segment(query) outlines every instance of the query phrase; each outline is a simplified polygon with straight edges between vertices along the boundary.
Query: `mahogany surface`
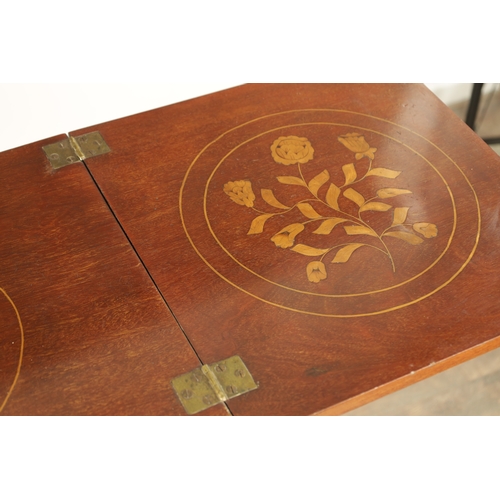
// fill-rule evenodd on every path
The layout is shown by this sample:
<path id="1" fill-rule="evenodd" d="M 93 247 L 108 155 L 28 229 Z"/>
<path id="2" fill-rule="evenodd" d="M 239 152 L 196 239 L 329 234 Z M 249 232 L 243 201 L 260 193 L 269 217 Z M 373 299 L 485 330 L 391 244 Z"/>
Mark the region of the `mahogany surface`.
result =
<path id="1" fill-rule="evenodd" d="M 60 136 L 5 152 L 0 155 L 0 288 L 0 407 L 2 415 L 55 415 L 184 414 L 184 410 L 170 386 L 171 378 L 199 366 L 199 361 L 115 220 L 84 165 L 79 163 L 54 171 L 41 148 L 64 137 Z M 220 406 L 206 410 L 206 414 L 227 415 L 226 407 Z"/>
<path id="2" fill-rule="evenodd" d="M 227 403 L 234 414 L 290 414 L 339 413 L 499 345 L 500 300 L 498 210 L 499 158 L 423 85 L 247 85 L 82 130 L 72 136 L 98 129 L 111 149 L 111 153 L 85 161 L 131 241 L 204 364 L 240 354 L 260 388 Z M 368 227 L 379 235 L 389 231 L 407 234 L 379 237 L 373 234 L 349 234 L 345 226 Z M 247 234 L 254 218 L 271 213 L 260 233 Z M 324 220 L 346 218 L 327 234 L 315 234 Z M 277 178 L 302 176 L 309 187 Z M 359 244 L 347 258 L 337 251 L 354 243 Z M 382 190 L 384 195 L 370 201 L 386 205 L 364 206 Z M 280 205 L 266 203 L 270 190 Z M 324 255 L 324 269 L 319 263 L 323 251 L 335 247 Z M 397 222 L 407 226 L 389 227 Z"/>

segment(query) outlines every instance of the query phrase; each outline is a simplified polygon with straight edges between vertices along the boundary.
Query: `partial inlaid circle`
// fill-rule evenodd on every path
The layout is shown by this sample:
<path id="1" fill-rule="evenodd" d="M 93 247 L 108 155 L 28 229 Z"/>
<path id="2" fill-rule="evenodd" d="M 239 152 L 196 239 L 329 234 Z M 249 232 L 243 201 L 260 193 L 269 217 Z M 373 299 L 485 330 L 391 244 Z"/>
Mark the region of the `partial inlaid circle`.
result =
<path id="1" fill-rule="evenodd" d="M 463 172 L 450 157 L 429 140 L 397 124 L 371 116 L 340 110 L 296 110 L 258 118 L 228 131 L 202 149 L 187 171 L 180 193 L 180 209 L 186 234 L 198 254 L 217 275 L 237 288 L 267 303 L 306 314 L 337 317 L 365 316 L 400 309 L 430 296 L 453 280 L 472 258 L 479 239 L 480 213 L 476 194 Z M 190 207 L 189 221 L 185 217 L 185 203 Z"/>
<path id="2" fill-rule="evenodd" d="M 2 365 L 0 368 L 0 412 L 4 409 L 15 387 L 21 369 L 24 345 L 24 337 L 23 328 L 18 310 L 10 297 L 4 289 L 0 288 L 0 317 L 1 337 L 0 348 L 2 352 Z"/>

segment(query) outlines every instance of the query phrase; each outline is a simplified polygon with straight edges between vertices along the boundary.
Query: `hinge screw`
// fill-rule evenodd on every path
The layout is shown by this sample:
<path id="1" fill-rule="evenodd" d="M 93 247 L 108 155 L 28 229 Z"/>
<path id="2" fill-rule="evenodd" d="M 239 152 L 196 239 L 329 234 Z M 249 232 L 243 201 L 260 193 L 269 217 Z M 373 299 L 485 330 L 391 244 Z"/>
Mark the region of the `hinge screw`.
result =
<path id="1" fill-rule="evenodd" d="M 245 372 L 241 370 L 237 369 L 238 370 L 235 370 L 234 374 L 235 376 L 243 378 L 245 376 Z"/>
<path id="2" fill-rule="evenodd" d="M 226 387 L 226 392 L 229 394 L 236 394 L 237 392 L 237 387 L 233 385 Z"/>
<path id="3" fill-rule="evenodd" d="M 184 390 L 181 392 L 181 396 L 185 399 L 190 399 L 193 395 L 192 391 L 188 390 Z"/>
<path id="4" fill-rule="evenodd" d="M 222 372 L 226 370 L 226 366 L 225 365 L 221 363 L 222 364 L 218 364 L 215 368 L 215 371 L 220 372 Z"/>

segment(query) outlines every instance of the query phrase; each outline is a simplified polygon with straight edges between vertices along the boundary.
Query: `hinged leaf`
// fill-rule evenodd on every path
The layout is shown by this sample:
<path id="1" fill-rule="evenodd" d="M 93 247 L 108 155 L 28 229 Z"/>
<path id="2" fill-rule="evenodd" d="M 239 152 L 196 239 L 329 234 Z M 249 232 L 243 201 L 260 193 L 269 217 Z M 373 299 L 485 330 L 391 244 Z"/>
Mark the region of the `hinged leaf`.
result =
<path id="1" fill-rule="evenodd" d="M 378 176 L 393 179 L 397 177 L 401 172 L 402 171 L 396 171 L 384 168 L 375 168 L 367 172 L 366 176 Z"/>
<path id="2" fill-rule="evenodd" d="M 339 210 L 338 198 L 341 192 L 340 188 L 335 185 L 336 184 L 331 183 L 326 195 L 326 201 L 328 205 L 336 210 Z"/>
<path id="3" fill-rule="evenodd" d="M 285 184 L 292 185 L 296 185 L 307 186 L 306 184 L 301 178 L 292 176 L 278 176 L 277 179 L 280 183 Z"/>
<path id="4" fill-rule="evenodd" d="M 338 218 L 333 218 L 325 220 L 320 224 L 320 226 L 312 233 L 316 234 L 320 234 L 325 235 L 330 234 L 334 227 L 340 223 L 346 221 L 346 219 Z"/>
<path id="5" fill-rule="evenodd" d="M 312 206 L 308 203 L 300 203 L 297 205 L 298 209 L 302 212 L 302 214 L 311 219 L 315 219 L 323 217 L 322 216 L 316 212 Z"/>
<path id="6" fill-rule="evenodd" d="M 393 222 L 392 226 L 394 226 L 399 225 L 404 223 L 407 217 L 409 207 L 397 207 L 396 209 L 395 207 Z"/>
<path id="7" fill-rule="evenodd" d="M 396 231 L 392 232 L 388 232 L 384 235 L 400 239 L 404 241 L 413 245 L 417 245 L 422 243 L 424 240 L 421 238 L 411 233 L 400 231 Z"/>
<path id="8" fill-rule="evenodd" d="M 382 199 L 393 197 L 404 194 L 409 194 L 413 193 L 410 190 L 393 188 L 384 188 L 377 191 L 377 196 Z"/>
<path id="9" fill-rule="evenodd" d="M 355 203 L 360 207 L 365 204 L 365 200 L 363 196 L 352 188 L 348 188 L 343 194 L 344 196 Z"/>
<path id="10" fill-rule="evenodd" d="M 262 233 L 264 226 L 265 222 L 271 217 L 276 214 L 265 214 L 257 217 L 252 221 L 251 226 L 247 234 L 247 235 L 256 234 Z"/>
<path id="11" fill-rule="evenodd" d="M 276 208 L 285 209 L 291 208 L 287 206 L 286 206 L 278 201 L 275 197 L 272 190 L 268 189 L 261 189 L 261 194 L 263 199 L 270 205 Z"/>
<path id="12" fill-rule="evenodd" d="M 369 211 L 379 211 L 381 212 L 389 210 L 392 206 L 385 203 L 379 202 L 369 202 L 364 205 L 360 208 L 360 212 Z"/>
<path id="13" fill-rule="evenodd" d="M 349 235 L 368 235 L 377 237 L 377 233 L 371 229 L 364 226 L 344 226 L 345 232 Z"/>
<path id="14" fill-rule="evenodd" d="M 330 177 L 328 171 L 324 170 L 310 181 L 308 186 L 311 192 L 314 196 L 317 196 L 318 191 L 323 184 L 324 184 L 328 181 Z"/>
<path id="15" fill-rule="evenodd" d="M 292 250 L 300 254 L 308 256 L 319 256 L 324 254 L 330 250 L 328 249 L 320 249 L 308 246 L 309 245 L 300 244 L 298 244 L 291 249 Z"/>
<path id="16" fill-rule="evenodd" d="M 357 173 L 355 167 L 353 163 L 352 163 L 341 166 L 344 173 L 345 178 L 345 182 L 344 185 L 348 185 L 355 181 L 357 177 Z"/>
<path id="17" fill-rule="evenodd" d="M 354 251 L 363 246 L 365 246 L 364 244 L 354 243 L 355 244 L 351 244 L 347 245 L 339 250 L 332 261 L 332 263 L 344 263 L 348 261 Z"/>

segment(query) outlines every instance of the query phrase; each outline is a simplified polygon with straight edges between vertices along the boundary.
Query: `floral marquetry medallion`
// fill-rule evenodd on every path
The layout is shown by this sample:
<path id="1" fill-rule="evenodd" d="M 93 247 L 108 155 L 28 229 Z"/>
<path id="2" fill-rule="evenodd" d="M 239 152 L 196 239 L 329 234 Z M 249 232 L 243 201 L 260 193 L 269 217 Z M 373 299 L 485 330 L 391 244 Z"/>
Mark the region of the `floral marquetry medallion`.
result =
<path id="1" fill-rule="evenodd" d="M 356 317 L 393 311 L 431 297 L 454 280 L 472 258 L 479 239 L 480 213 L 476 195 L 462 169 L 453 161 L 453 151 L 442 151 L 428 139 L 398 124 L 363 114 L 340 110 L 296 110 L 258 118 L 228 131 L 203 148 L 188 169 L 180 194 L 180 209 L 186 234 L 199 256 L 218 276 L 242 291 L 269 304 L 307 314 L 337 317 Z M 190 207 L 189 218 L 185 216 L 187 203 Z"/>

